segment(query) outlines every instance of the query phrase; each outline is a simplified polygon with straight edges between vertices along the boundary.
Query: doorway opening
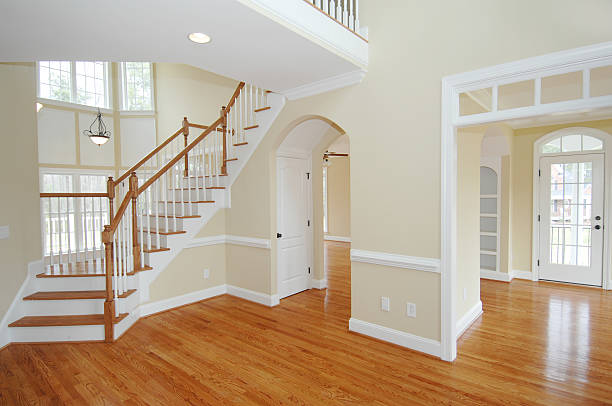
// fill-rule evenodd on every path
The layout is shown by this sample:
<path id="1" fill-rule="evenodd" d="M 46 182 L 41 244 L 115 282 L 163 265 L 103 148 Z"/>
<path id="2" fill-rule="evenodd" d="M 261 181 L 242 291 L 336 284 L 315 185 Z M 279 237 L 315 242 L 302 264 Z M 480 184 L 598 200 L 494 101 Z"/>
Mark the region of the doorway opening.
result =
<path id="1" fill-rule="evenodd" d="M 326 289 L 328 285 L 328 249 L 334 250 L 334 244 L 345 244 L 344 250 L 339 249 L 348 256 L 350 251 L 350 227 L 349 204 L 350 196 L 348 168 L 344 161 L 348 159 L 348 138 L 338 126 L 326 119 L 317 117 L 301 120 L 290 130 L 276 151 L 276 212 L 277 230 L 276 249 L 277 287 L 280 300 L 310 289 Z M 332 239 L 337 237 L 343 241 L 329 240 L 329 230 L 335 230 L 337 235 L 331 235 Z M 339 196 L 338 189 L 349 192 Z M 348 207 L 343 211 L 340 204 L 344 204 Z M 339 173 L 341 169 L 346 169 L 343 175 Z M 344 181 L 338 181 L 341 176 L 345 176 Z M 350 279 L 350 274 L 345 276 Z"/>

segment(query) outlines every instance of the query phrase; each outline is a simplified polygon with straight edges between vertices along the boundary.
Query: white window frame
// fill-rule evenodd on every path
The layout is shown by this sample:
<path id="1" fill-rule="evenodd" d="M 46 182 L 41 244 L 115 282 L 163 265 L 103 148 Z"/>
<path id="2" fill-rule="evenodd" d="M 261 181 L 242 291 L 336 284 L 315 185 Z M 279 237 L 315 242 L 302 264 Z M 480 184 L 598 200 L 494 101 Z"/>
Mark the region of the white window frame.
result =
<path id="1" fill-rule="evenodd" d="M 113 172 L 107 170 L 91 169 L 56 168 L 41 167 L 39 170 L 39 179 L 42 179 L 44 175 L 68 175 L 72 177 L 73 191 L 67 193 L 81 193 L 80 176 L 86 176 L 90 175 L 110 177 L 115 175 Z M 44 259 L 56 257 L 59 255 L 58 254 L 51 252 L 49 256 L 46 255 L 45 238 L 44 234 L 45 224 L 45 219 L 43 211 L 42 200 L 40 206 L 41 236 L 42 255 Z M 79 201 L 78 198 L 74 208 L 75 220 L 78 214 L 83 212 L 82 211 L 79 206 L 80 199 Z M 74 238 L 77 244 L 83 243 L 77 241 L 77 237 Z M 75 232 L 80 236 L 80 232 L 75 229 Z M 40 188 L 42 194 L 42 182 Z M 78 251 L 80 254 L 86 251 Z"/>
<path id="2" fill-rule="evenodd" d="M 76 62 L 93 62 L 91 61 L 66 61 L 70 63 L 71 69 L 70 87 L 71 97 L 71 101 L 69 102 L 54 99 L 44 98 L 40 96 L 40 62 L 36 62 L 36 74 L 37 96 L 37 101 L 43 104 L 47 104 L 90 111 L 97 111 L 98 107 L 77 103 L 76 72 Z M 101 112 L 108 113 L 112 113 L 112 91 L 110 69 L 109 62 L 104 62 L 104 75 L 105 97 L 105 107 L 99 107 Z M 99 63 L 103 61 L 95 61 Z"/>
<path id="3" fill-rule="evenodd" d="M 126 62 L 121 62 L 119 65 L 119 80 L 120 102 L 120 111 L 121 115 L 151 115 L 155 114 L 156 107 L 155 102 L 155 93 L 154 70 L 154 66 L 152 62 L 138 62 L 141 63 L 149 63 L 150 67 L 151 99 L 151 110 L 131 110 L 127 109 L 126 90 L 127 92 L 127 79 L 125 66 Z"/>

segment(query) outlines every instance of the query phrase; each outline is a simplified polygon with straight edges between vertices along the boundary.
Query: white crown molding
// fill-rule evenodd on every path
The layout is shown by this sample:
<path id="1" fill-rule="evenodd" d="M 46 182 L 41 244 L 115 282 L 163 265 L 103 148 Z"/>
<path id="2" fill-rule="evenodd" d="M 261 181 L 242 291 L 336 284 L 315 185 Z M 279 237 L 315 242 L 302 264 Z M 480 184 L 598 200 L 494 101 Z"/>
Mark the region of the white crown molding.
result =
<path id="1" fill-rule="evenodd" d="M 264 239 L 230 235 L 217 235 L 208 237 L 194 238 L 187 244 L 186 248 L 193 248 L 224 244 L 228 244 L 252 247 L 266 249 L 271 249 L 271 243 L 269 239 Z"/>
<path id="2" fill-rule="evenodd" d="M 460 338 L 463 333 L 483 314 L 482 305 L 482 301 L 479 300 L 468 312 L 457 321 L 456 326 L 456 335 L 457 339 Z"/>
<path id="3" fill-rule="evenodd" d="M 440 261 L 436 259 L 420 257 L 416 257 L 379 252 L 351 249 L 351 261 L 356 262 L 367 263 L 386 266 L 395 267 L 428 272 L 440 273 Z"/>
<path id="4" fill-rule="evenodd" d="M 349 321 L 349 330 L 361 334 L 398 345 L 434 356 L 440 357 L 440 342 L 430 339 L 375 324 L 352 318 Z"/>
<path id="5" fill-rule="evenodd" d="M 512 279 L 512 275 L 510 274 L 501 272 L 493 271 L 485 269 L 481 269 L 480 272 L 480 278 L 482 279 L 486 279 L 506 282 L 510 282 Z"/>
<path id="6" fill-rule="evenodd" d="M 360 83 L 364 79 L 366 72 L 362 70 L 346 73 L 329 78 L 316 82 L 311 83 L 281 92 L 284 95 L 290 100 L 295 100 L 323 93 Z"/>
<path id="7" fill-rule="evenodd" d="M 351 243 L 352 241 L 350 237 L 335 236 L 329 235 L 325 235 L 324 238 L 324 240 L 329 241 L 335 241 L 340 242 Z"/>
<path id="8" fill-rule="evenodd" d="M 270 295 L 246 289 L 231 285 L 227 285 L 227 294 L 270 307 L 276 306 L 280 304 L 280 300 L 278 295 Z"/>
<path id="9" fill-rule="evenodd" d="M 227 287 L 225 284 L 198 291 L 158 301 L 147 303 L 140 306 L 139 305 L 140 317 L 144 317 L 182 306 L 200 301 L 227 293 Z"/>
<path id="10" fill-rule="evenodd" d="M 327 279 L 315 280 L 317 279 L 312 279 L 311 282 L 311 288 L 317 289 L 320 290 L 326 289 L 328 287 L 327 283 Z"/>

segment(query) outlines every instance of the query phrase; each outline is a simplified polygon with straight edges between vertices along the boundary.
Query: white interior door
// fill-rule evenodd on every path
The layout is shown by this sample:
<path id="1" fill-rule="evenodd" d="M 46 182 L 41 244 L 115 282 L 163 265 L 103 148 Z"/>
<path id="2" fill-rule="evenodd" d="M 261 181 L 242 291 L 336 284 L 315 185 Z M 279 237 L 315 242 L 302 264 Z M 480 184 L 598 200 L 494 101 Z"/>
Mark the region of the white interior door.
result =
<path id="1" fill-rule="evenodd" d="M 602 286 L 603 256 L 604 172 L 604 161 L 603 154 L 586 154 L 578 155 L 540 158 L 540 236 L 539 275 L 541 279 L 597 286 Z"/>
<path id="2" fill-rule="evenodd" d="M 303 291 L 310 288 L 309 261 L 308 229 L 309 189 L 308 160 L 302 159 L 279 157 L 277 161 L 278 189 L 278 232 L 277 236 L 278 260 L 279 297 L 283 298 Z"/>

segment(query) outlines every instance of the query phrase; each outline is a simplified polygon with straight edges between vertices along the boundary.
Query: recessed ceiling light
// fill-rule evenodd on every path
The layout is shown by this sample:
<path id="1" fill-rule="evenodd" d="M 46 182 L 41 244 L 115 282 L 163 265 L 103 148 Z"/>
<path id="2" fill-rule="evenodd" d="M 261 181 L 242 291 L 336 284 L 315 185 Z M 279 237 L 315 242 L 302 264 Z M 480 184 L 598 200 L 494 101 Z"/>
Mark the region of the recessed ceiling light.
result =
<path id="1" fill-rule="evenodd" d="M 196 32 L 188 35 L 188 37 L 192 42 L 200 44 L 205 44 L 210 42 L 211 38 L 207 35 L 203 33 Z"/>

